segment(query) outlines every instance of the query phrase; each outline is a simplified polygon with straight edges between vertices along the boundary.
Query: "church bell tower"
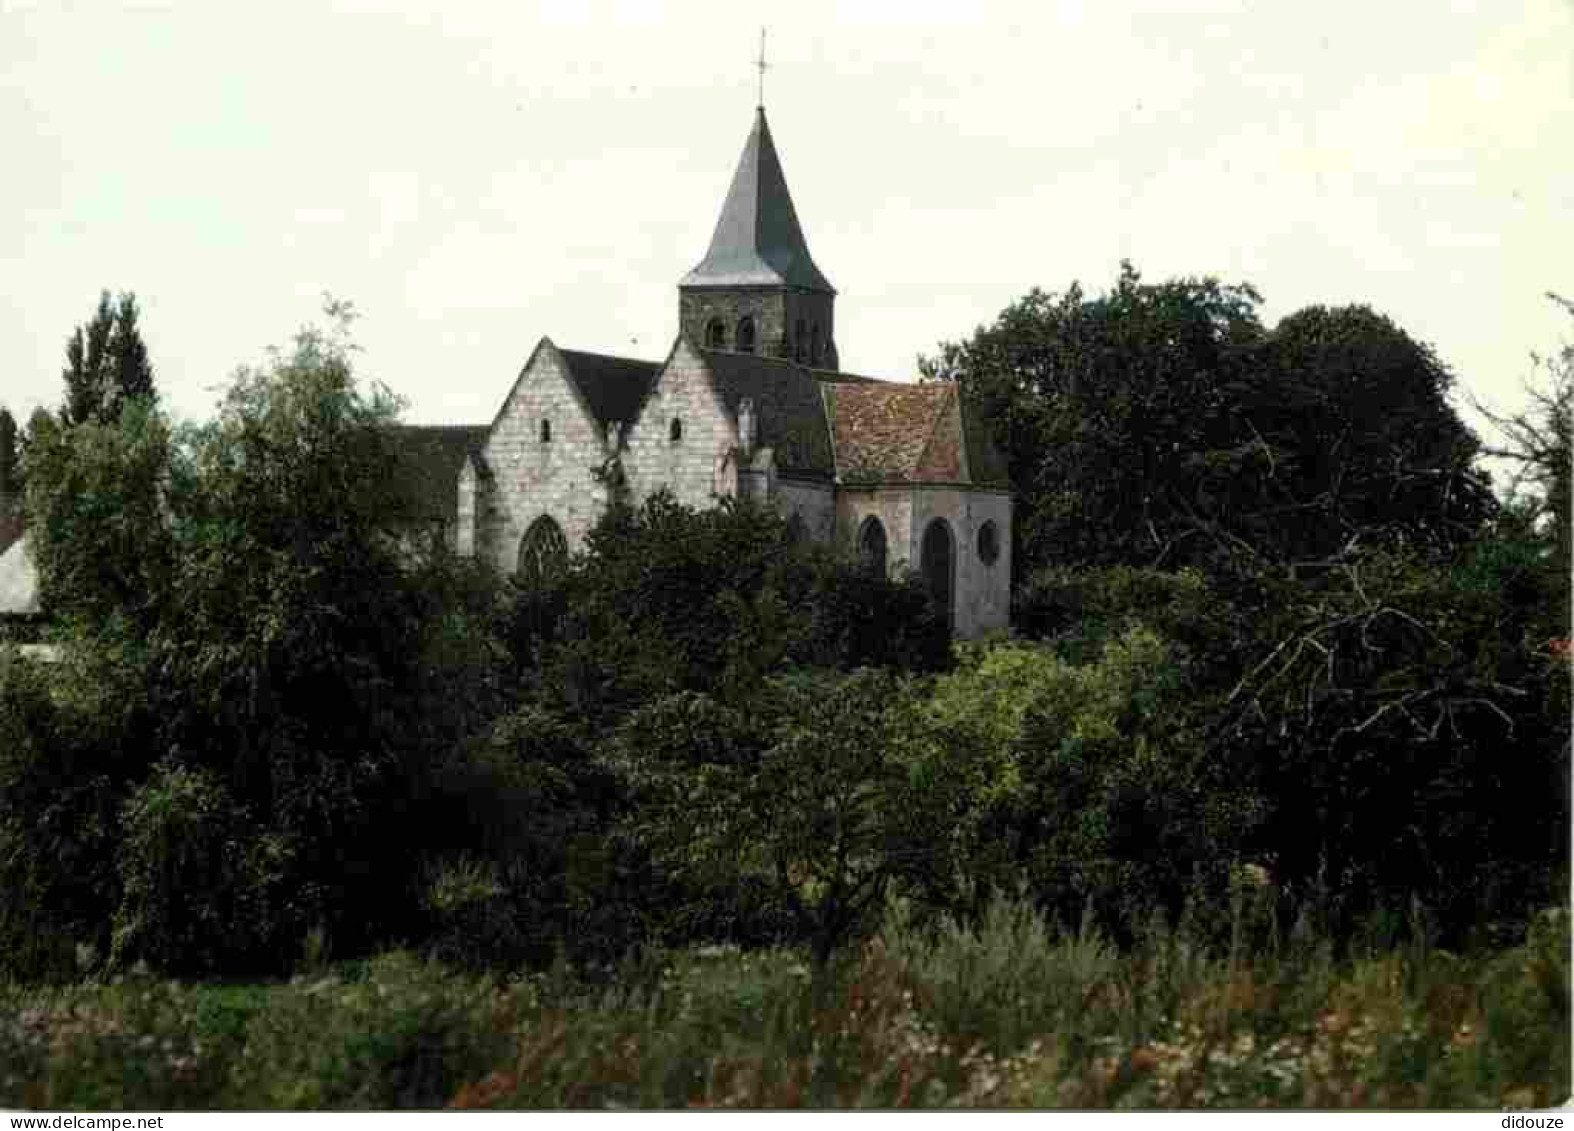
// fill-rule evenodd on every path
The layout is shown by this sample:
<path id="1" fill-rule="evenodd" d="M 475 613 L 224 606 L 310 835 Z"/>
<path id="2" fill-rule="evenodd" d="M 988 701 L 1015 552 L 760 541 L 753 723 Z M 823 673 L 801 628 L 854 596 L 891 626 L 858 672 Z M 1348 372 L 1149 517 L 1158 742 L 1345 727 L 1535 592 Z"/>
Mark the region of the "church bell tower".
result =
<path id="1" fill-rule="evenodd" d="M 838 369 L 834 329 L 834 288 L 813 262 L 797 218 L 762 106 L 759 107 L 704 259 L 680 281 L 680 328 L 691 341 L 703 347 L 789 358 L 817 368 Z"/>

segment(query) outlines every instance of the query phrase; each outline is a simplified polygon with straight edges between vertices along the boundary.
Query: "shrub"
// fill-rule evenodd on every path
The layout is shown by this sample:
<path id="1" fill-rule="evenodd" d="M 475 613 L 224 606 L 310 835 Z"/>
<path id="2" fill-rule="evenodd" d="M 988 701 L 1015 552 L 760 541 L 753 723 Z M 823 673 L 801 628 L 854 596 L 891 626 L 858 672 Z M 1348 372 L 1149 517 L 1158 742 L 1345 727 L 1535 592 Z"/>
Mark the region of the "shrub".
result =
<path id="1" fill-rule="evenodd" d="M 109 914 L 120 894 L 114 855 L 119 837 L 118 813 L 136 760 L 123 756 L 119 744 L 99 730 L 100 720 L 82 710 L 57 688 L 62 673 L 19 658 L 13 650 L 0 646 L 0 892 L 0 977 L 70 979 L 77 975 L 74 947 L 77 943 L 102 956 L 109 948 Z"/>
<path id="2" fill-rule="evenodd" d="M 930 609 L 919 585 L 873 577 L 823 551 L 795 545 L 779 514 L 746 500 L 724 500 L 715 508 L 694 511 L 657 492 L 636 511 L 614 507 L 590 535 L 588 552 L 559 590 L 567 611 L 546 630 L 516 632 L 520 639 L 542 642 L 542 683 L 572 709 L 609 725 L 641 704 L 684 690 L 716 695 L 735 704 L 749 700 L 769 675 L 792 666 L 827 666 L 848 670 L 863 665 L 933 670 L 949 664 L 949 631 Z M 521 603 L 516 621 L 535 625 L 543 595 Z"/>
<path id="3" fill-rule="evenodd" d="M 614 957 L 637 939 L 637 924 L 626 921 L 619 891 L 620 862 L 608 832 L 623 804 L 622 788 L 614 774 L 598 763 L 575 726 L 539 703 L 527 703 L 496 720 L 484 734 L 457 747 L 433 772 L 430 794 L 419 810 L 425 863 L 423 888 L 417 895 L 425 913 L 424 931 L 436 956 L 466 967 L 540 965 L 566 946 L 585 962 Z"/>
<path id="4" fill-rule="evenodd" d="M 1056 923 L 1076 923 L 1091 903 L 1104 930 L 1125 929 L 1127 907 L 1163 906 L 1176 916 L 1185 900 L 1207 890 L 1222 898 L 1231 866 L 1260 815 L 1260 805 L 1244 786 L 1208 762 L 1201 730 L 1188 719 L 1186 674 L 1167 643 L 1148 628 L 1130 627 L 1105 642 L 1094 660 L 1070 662 L 1048 646 L 1011 643 L 964 649 L 958 670 L 939 679 L 926 710 L 952 749 L 954 764 L 973 768 L 972 806 L 959 828 L 967 874 L 975 879 L 973 913 L 981 913 L 992 892 L 1014 891 L 1020 882 Z"/>
<path id="5" fill-rule="evenodd" d="M 1188 692 L 1189 715 L 1204 722 L 1219 709 L 1219 701 L 1240 678 L 1243 653 L 1259 642 L 1259 608 L 1274 608 L 1285 598 L 1268 579 L 1239 571 L 1225 579 L 1196 569 L 1169 570 L 1116 566 L 1090 568 L 1066 566 L 1043 567 L 1028 577 L 1015 593 L 1013 621 L 1019 635 L 1052 641 L 1060 654 L 1075 662 L 1095 662 L 1106 643 L 1134 628 L 1146 628 L 1165 641 L 1184 670 Z"/>
<path id="6" fill-rule="evenodd" d="M 951 667 L 951 633 L 946 617 L 936 609 L 920 576 L 911 573 L 894 581 L 822 549 L 808 551 L 779 563 L 780 587 L 789 593 L 806 588 L 801 607 L 808 613 L 809 625 L 790 650 L 790 661 L 800 666 L 832 668 L 848 671 L 863 667 L 885 667 L 912 672 L 940 672 Z M 796 572 L 807 575 L 802 580 L 789 576 Z"/>
<path id="7" fill-rule="evenodd" d="M 111 959 L 123 963 L 130 957 L 141 958 L 171 973 L 197 974 L 256 965 L 279 941 L 280 918 L 276 909 L 286 901 L 279 889 L 294 865 L 288 840 L 258 828 L 247 812 L 235 804 L 221 780 L 212 771 L 165 760 L 129 797 L 122 810 L 122 836 L 117 858 L 122 895 L 114 916 Z"/>

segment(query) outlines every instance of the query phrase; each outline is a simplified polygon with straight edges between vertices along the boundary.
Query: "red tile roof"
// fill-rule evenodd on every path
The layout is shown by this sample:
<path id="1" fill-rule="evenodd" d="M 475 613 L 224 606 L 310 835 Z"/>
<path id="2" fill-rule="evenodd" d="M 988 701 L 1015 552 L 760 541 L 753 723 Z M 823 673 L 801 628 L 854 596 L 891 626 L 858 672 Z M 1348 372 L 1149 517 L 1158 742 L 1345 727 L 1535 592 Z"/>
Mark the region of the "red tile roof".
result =
<path id="1" fill-rule="evenodd" d="M 848 484 L 928 482 L 998 486 L 1008 485 L 1002 464 L 981 428 L 959 407 L 956 386 L 942 383 L 916 384 L 837 380 L 840 375 L 824 374 L 822 380 L 833 433 L 838 480 Z"/>

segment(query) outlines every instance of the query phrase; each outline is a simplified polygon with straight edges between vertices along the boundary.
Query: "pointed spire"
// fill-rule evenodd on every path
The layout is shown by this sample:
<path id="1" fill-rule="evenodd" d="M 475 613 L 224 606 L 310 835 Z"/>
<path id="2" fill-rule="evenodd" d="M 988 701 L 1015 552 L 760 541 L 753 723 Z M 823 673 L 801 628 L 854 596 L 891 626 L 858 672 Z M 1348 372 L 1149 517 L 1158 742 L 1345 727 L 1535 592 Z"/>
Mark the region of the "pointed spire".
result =
<path id="1" fill-rule="evenodd" d="M 757 103 L 757 109 L 763 111 L 764 105 L 763 93 L 765 72 L 768 68 L 765 57 L 766 29 L 762 26 L 760 40 L 760 53 L 756 63 L 759 74 L 759 81 Z"/>
<path id="2" fill-rule="evenodd" d="M 812 260 L 789 193 L 764 112 L 760 106 L 733 179 L 706 256 L 698 266 L 680 281 L 680 286 L 792 286 L 834 294 L 834 289 Z"/>

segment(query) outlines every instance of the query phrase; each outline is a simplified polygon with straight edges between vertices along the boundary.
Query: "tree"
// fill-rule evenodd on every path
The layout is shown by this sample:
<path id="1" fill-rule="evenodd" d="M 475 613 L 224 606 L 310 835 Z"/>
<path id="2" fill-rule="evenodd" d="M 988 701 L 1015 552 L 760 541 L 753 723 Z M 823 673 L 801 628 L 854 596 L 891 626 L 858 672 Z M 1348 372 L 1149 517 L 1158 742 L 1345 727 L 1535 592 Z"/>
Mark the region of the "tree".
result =
<path id="1" fill-rule="evenodd" d="M 872 577 L 852 563 L 792 542 L 789 527 L 775 511 L 746 500 L 725 500 L 718 506 L 697 511 L 659 491 L 636 508 L 614 507 L 591 532 L 587 551 L 552 591 L 566 611 L 547 627 L 522 616 L 519 647 L 540 649 L 543 680 L 566 708 L 608 724 L 640 704 L 680 690 L 701 691 L 735 703 L 749 696 L 771 672 L 795 665 L 852 668 L 864 665 L 935 671 L 949 664 L 950 632 L 916 582 Z M 527 608 L 540 609 L 539 593 L 522 597 Z"/>
<path id="2" fill-rule="evenodd" d="M 1210 755 L 1255 783 L 1273 808 L 1257 846 L 1283 883 L 1304 894 L 1330 891 L 1335 905 L 1320 909 L 1351 927 L 1370 914 L 1420 899 L 1445 935 L 1456 942 L 1490 923 L 1520 920 L 1568 885 L 1569 662 L 1546 649 L 1551 611 L 1543 590 L 1541 551 L 1533 540 L 1494 530 L 1439 561 L 1409 551 L 1369 550 L 1318 579 L 1285 581 L 1275 615 L 1265 616 L 1239 681 L 1214 714 Z"/>
<path id="3" fill-rule="evenodd" d="M 134 294 L 122 293 L 114 304 L 107 290 L 102 292 L 94 318 L 84 326 L 78 327 L 67 341 L 67 366 L 63 373 L 67 396 L 60 412 L 64 422 L 74 425 L 93 420 L 112 420 L 126 401 L 156 397 L 153 370 L 137 324 L 139 312 Z"/>
<path id="4" fill-rule="evenodd" d="M 956 671 L 937 678 L 925 708 L 951 751 L 951 774 L 971 772 L 968 810 L 955 826 L 975 915 L 981 914 L 991 897 L 1021 887 L 1041 908 L 1069 927 L 1088 911 L 1117 936 L 1132 927 L 1131 912 L 1143 916 L 1159 908 L 1176 915 L 1188 897 L 1217 896 L 1264 809 L 1249 780 L 1205 748 L 1206 717 L 1196 706 L 1206 696 L 1184 646 L 1136 618 L 1092 627 L 1093 638 L 1076 648 L 1020 640 L 988 647 L 966 646 Z M 1196 576 L 1170 575 L 1174 590 L 1196 590 Z M 1199 594 L 1171 592 L 1187 605 Z"/>
<path id="5" fill-rule="evenodd" d="M 943 750 L 925 728 L 911 687 L 893 673 L 862 669 L 852 673 L 806 672 L 771 680 L 755 714 L 746 714 L 708 695 L 685 691 L 655 700 L 632 713 L 615 736 L 612 759 L 635 785 L 634 835 L 671 873 L 698 883 L 743 890 L 749 879 L 764 884 L 793 922 L 797 938 L 807 941 L 817 969 L 823 970 L 835 951 L 873 924 L 888 892 L 898 887 L 925 893 L 947 886 L 956 873 L 954 827 L 963 810 L 962 775 L 949 772 Z"/>
<path id="6" fill-rule="evenodd" d="M 1299 311 L 1269 334 L 1257 318 L 1258 292 L 1205 277 L 1148 285 L 1128 262 L 1110 293 L 1088 300 L 1077 285 L 1058 298 L 1035 290 L 966 342 L 945 344 L 921 365 L 927 377 L 956 381 L 979 402 L 1012 466 L 1021 576 L 1047 563 L 1176 567 L 1226 559 L 1279 566 L 1336 555 L 1355 539 L 1396 538 L 1447 544 L 1469 535 L 1492 509 L 1484 482 L 1469 473 L 1475 442 L 1446 401 L 1451 376 L 1431 352 L 1383 317 L 1361 307 Z"/>
<path id="7" fill-rule="evenodd" d="M 1386 317 L 1362 305 L 1333 308 L 1313 306 L 1286 317 L 1242 358 L 1242 387 L 1237 407 L 1247 433 L 1236 439 L 1258 445 L 1250 502 L 1238 518 L 1242 535 L 1281 561 L 1316 561 L 1344 551 L 1352 543 L 1402 545 L 1437 553 L 1468 542 L 1496 510 L 1486 478 L 1472 470 L 1481 445 L 1448 401 L 1454 377 L 1429 346 L 1416 341 Z"/>
<path id="8" fill-rule="evenodd" d="M 22 527 L 21 473 L 16 422 L 7 409 L 0 407 L 0 553 L 4 553 L 20 535 Z"/>
<path id="9" fill-rule="evenodd" d="M 45 608 L 62 619 L 88 625 L 118 625 L 135 634 L 150 632 L 163 614 L 157 603 L 169 592 L 173 559 L 173 533 L 163 511 L 178 441 L 163 416 L 149 402 L 138 402 L 109 423 L 93 418 L 69 428 L 46 414 L 34 417 L 26 454 L 27 486 L 26 506 L 31 549 L 40 571 L 40 597 Z"/>
<path id="10" fill-rule="evenodd" d="M 401 553 L 399 480 L 390 424 L 398 407 L 384 391 L 361 391 L 352 372 L 346 308 L 332 307 L 338 332 L 304 331 L 291 348 L 237 374 L 216 421 L 198 429 L 172 429 L 153 402 L 135 397 L 109 422 L 39 422 L 27 451 L 28 506 L 43 590 L 65 658 L 56 695 L 64 721 L 38 711 L 0 721 L 19 731 L 0 779 L 0 804 L 21 822 L 9 844 L 25 845 L 34 810 L 11 810 L 8 798 L 36 796 L 59 776 L 59 735 L 85 734 L 78 762 L 93 767 L 122 819 L 110 829 L 114 903 L 96 908 L 98 924 L 113 923 L 116 960 L 147 959 L 166 968 L 239 970 L 287 963 L 307 930 L 322 926 L 344 950 L 406 932 L 415 915 L 411 891 L 420 842 L 408 817 L 430 777 L 433 752 L 454 738 L 453 702 L 468 702 L 446 679 L 471 651 L 436 639 L 470 611 L 429 597 L 444 585 Z M 34 879 L 32 891 L 64 890 Z"/>
<path id="11" fill-rule="evenodd" d="M 1552 356 L 1531 355 L 1539 376 L 1526 388 L 1532 404 L 1528 410 L 1508 416 L 1497 414 L 1475 400 L 1474 405 L 1503 435 L 1503 443 L 1485 448 L 1486 454 L 1512 462 L 1515 468 L 1508 485 L 1510 501 L 1520 505 L 1528 525 L 1549 535 L 1553 550 L 1552 588 L 1561 611 L 1561 625 L 1569 627 L 1569 588 L 1574 582 L 1574 503 L 1570 474 L 1574 474 L 1574 341 L 1569 341 Z M 1574 302 L 1551 292 L 1547 297 L 1573 317 Z"/>
<path id="12" fill-rule="evenodd" d="M 941 344 L 939 354 L 920 363 L 926 377 L 955 381 L 978 403 L 1007 459 L 1018 497 L 1015 512 L 1018 577 L 1051 560 L 1146 563 L 1172 556 L 1180 518 L 1169 494 L 1195 495 L 1195 456 L 1216 448 L 1234 348 L 1261 337 L 1257 293 L 1247 285 L 1229 286 L 1209 277 L 1145 285 L 1136 269 L 1124 262 L 1114 290 L 1092 300 L 1075 284 L 1061 296 L 1036 290 L 1006 309 L 992 326 L 979 328 L 970 341 Z"/>
<path id="13" fill-rule="evenodd" d="M 9 497 L 19 492 L 20 484 L 20 471 L 17 426 L 14 418 L 7 408 L 0 407 L 0 498 Z"/>

